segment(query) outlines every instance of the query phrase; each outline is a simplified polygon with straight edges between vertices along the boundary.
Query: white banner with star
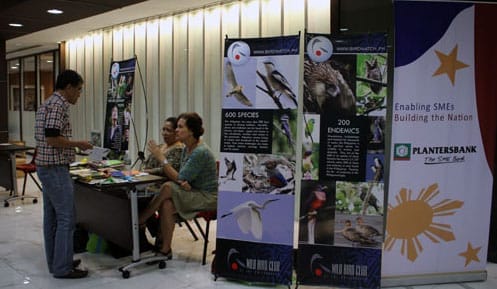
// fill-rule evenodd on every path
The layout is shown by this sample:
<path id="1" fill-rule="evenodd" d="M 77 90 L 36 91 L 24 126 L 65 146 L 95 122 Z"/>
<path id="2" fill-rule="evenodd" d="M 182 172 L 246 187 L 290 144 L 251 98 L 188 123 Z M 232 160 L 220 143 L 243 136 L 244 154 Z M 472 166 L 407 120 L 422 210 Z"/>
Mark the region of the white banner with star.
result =
<path id="1" fill-rule="evenodd" d="M 495 41 L 490 28 L 497 17 L 497 5 L 445 2 L 397 1 L 395 5 L 395 58 L 390 176 L 387 221 L 382 266 L 382 277 L 408 276 L 427 274 L 447 274 L 447 282 L 462 281 L 451 278 L 449 274 L 484 271 L 486 266 L 495 150 L 496 117 L 494 111 L 496 103 L 494 78 L 486 78 L 496 64 Z"/>

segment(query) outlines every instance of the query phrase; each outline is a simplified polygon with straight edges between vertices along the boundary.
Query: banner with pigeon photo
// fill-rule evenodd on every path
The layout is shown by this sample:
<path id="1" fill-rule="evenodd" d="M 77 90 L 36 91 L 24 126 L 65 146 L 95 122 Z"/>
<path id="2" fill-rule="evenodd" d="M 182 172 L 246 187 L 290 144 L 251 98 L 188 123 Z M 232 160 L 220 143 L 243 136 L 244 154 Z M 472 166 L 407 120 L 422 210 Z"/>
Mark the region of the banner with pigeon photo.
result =
<path id="1" fill-rule="evenodd" d="M 111 62 L 109 77 L 109 87 L 107 91 L 107 98 L 105 120 L 104 147 L 112 150 L 112 157 L 117 158 L 128 149 L 129 137 L 131 126 L 131 107 L 133 95 L 134 78 L 136 62 L 136 58 L 125 60 Z"/>
<path id="2" fill-rule="evenodd" d="M 383 240 L 385 191 L 384 186 L 385 121 L 387 98 L 387 50 L 385 34 L 375 34 L 333 37 L 329 35 L 305 34 L 303 110 L 302 155 L 302 173 L 300 203 L 297 279 L 298 284 L 327 285 L 355 288 L 380 288 L 381 250 Z"/>
<path id="3" fill-rule="evenodd" d="M 421 284 L 435 281 L 440 283 L 471 280 L 484 280 L 487 255 L 496 141 L 496 131 L 497 83 L 494 78 L 497 59 L 494 23 L 497 18 L 497 5 L 454 2 L 396 1 L 394 5 L 395 13 L 395 75 L 392 120 L 392 148 L 386 233 L 382 267 L 383 276 L 393 280 L 407 278 Z"/>
<path id="4" fill-rule="evenodd" d="M 293 257 L 294 210 L 296 151 L 298 98 L 299 92 L 299 35 L 270 38 L 242 39 L 226 39 L 225 43 L 221 138 L 216 253 L 215 271 L 218 276 L 254 282 L 288 285 L 292 283 Z"/>

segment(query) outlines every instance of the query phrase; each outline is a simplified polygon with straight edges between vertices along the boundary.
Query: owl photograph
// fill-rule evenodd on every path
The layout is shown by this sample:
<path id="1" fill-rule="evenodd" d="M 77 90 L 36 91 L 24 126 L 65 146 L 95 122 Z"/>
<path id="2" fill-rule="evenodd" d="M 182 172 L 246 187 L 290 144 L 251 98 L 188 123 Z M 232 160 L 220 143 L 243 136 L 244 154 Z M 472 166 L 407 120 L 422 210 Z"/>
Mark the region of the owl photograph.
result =
<path id="1" fill-rule="evenodd" d="M 359 54 L 357 57 L 357 74 L 356 81 L 357 115 L 385 115 L 386 113 L 387 76 L 387 59 L 385 54 Z"/>

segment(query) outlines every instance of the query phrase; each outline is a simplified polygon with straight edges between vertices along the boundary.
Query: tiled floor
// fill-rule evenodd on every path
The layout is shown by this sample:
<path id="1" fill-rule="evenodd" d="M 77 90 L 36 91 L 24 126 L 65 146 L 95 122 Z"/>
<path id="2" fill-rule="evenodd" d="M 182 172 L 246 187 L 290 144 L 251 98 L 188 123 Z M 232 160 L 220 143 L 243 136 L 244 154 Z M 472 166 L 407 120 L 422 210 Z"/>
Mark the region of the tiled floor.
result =
<path id="1" fill-rule="evenodd" d="M 37 204 L 32 204 L 30 200 L 13 202 L 8 208 L 0 207 L 0 289 L 22 288 L 31 289 L 71 288 L 78 289 L 94 288 L 103 289 L 117 288 L 121 289 L 184 288 L 219 288 L 223 289 L 238 288 L 286 288 L 286 286 L 273 286 L 263 287 L 256 285 L 219 279 L 215 282 L 210 272 L 210 265 L 201 266 L 202 242 L 194 242 L 186 227 L 176 228 L 173 246 L 174 250 L 174 259 L 167 262 L 167 268 L 161 271 L 155 266 L 140 266 L 131 270 L 131 278 L 123 279 L 117 268 L 130 262 L 130 257 L 115 259 L 109 255 L 86 253 L 78 254 L 77 257 L 83 259 L 83 266 L 89 270 L 90 274 L 88 278 L 76 280 L 67 280 L 55 279 L 48 273 L 44 257 L 42 234 L 42 200 Z M 497 289 L 497 264 L 489 263 L 487 267 L 488 273 L 488 279 L 484 282 L 458 283 L 434 285 L 399 287 L 394 288 L 419 289 Z M 40 195 L 33 183 L 28 181 L 27 193 Z M 0 190 L 0 200 L 7 198 L 8 192 Z M 215 239 L 215 224 L 211 230 L 211 240 Z M 212 251 L 215 242 L 211 242 L 208 252 Z M 301 285 L 297 288 L 323 288 L 305 286 Z M 208 263 L 212 260 L 212 255 L 208 255 Z"/>

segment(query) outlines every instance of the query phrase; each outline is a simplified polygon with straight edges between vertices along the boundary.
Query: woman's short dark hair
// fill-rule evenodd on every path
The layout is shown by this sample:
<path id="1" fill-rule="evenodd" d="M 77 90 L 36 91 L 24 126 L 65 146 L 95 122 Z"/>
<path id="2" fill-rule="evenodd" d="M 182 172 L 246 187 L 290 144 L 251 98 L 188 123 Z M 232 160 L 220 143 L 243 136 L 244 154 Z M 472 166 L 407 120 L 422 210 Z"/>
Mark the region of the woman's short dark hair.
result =
<path id="1" fill-rule="evenodd" d="M 184 119 L 185 123 L 189 130 L 193 132 L 193 137 L 198 140 L 204 133 L 203 122 L 201 117 L 195 112 L 186 112 L 188 113 L 183 113 L 178 116 L 178 120 L 180 119 Z"/>
<path id="2" fill-rule="evenodd" d="M 68 69 L 62 72 L 58 75 L 55 88 L 56 90 L 60 89 L 64 89 L 69 85 L 76 87 L 84 82 L 80 74 L 73 70 Z"/>
<path id="3" fill-rule="evenodd" d="M 177 128 L 177 118 L 175 117 L 169 117 L 165 119 L 164 122 L 170 122 L 172 125 L 174 130 L 175 129 Z"/>

